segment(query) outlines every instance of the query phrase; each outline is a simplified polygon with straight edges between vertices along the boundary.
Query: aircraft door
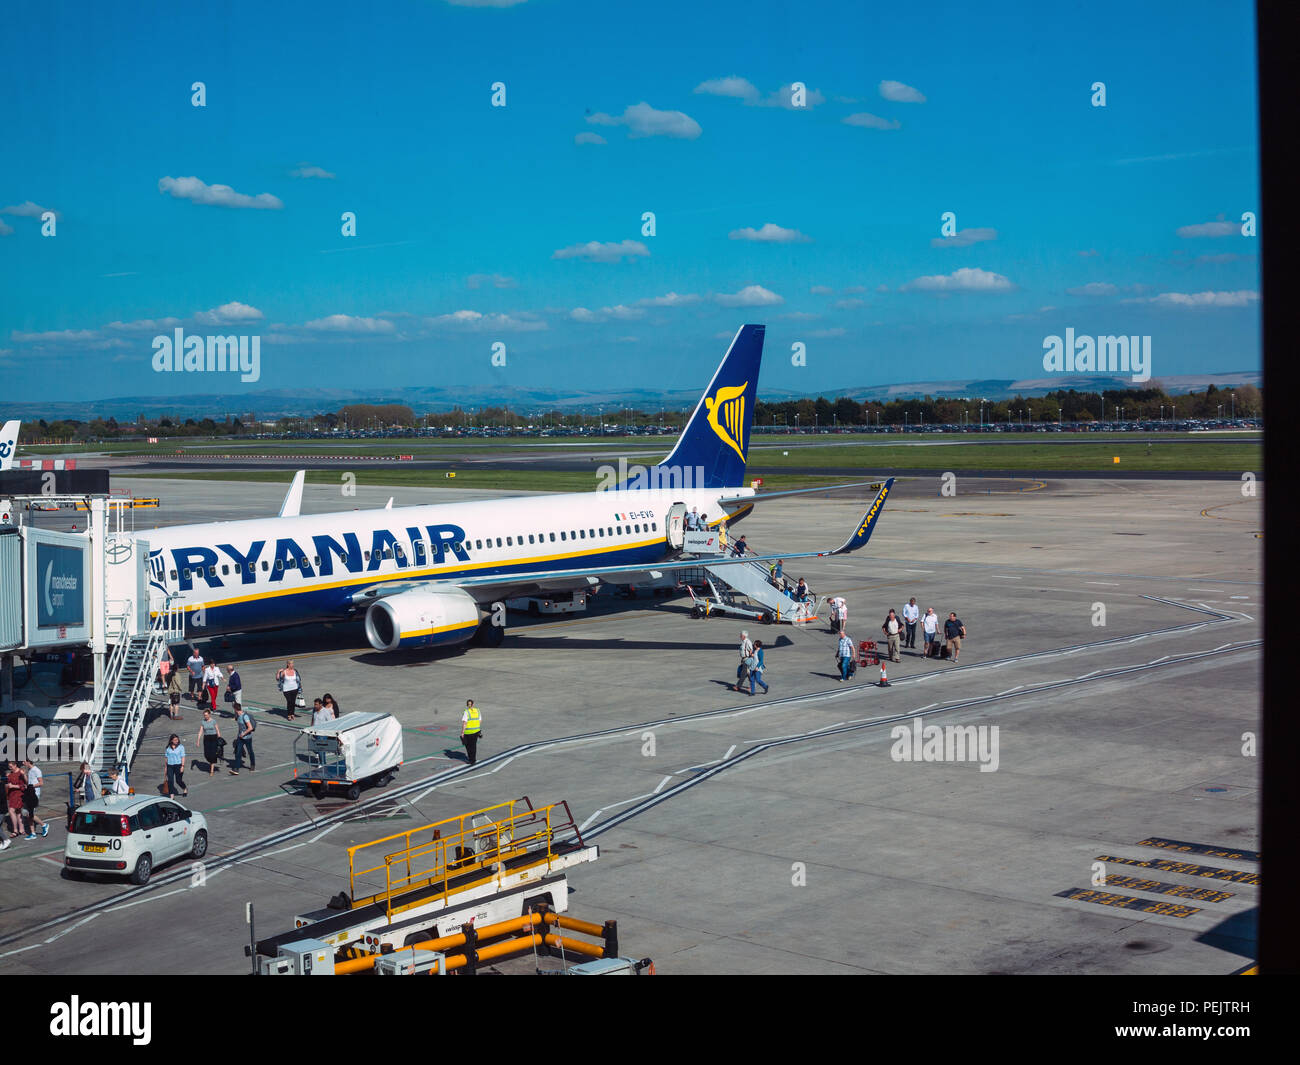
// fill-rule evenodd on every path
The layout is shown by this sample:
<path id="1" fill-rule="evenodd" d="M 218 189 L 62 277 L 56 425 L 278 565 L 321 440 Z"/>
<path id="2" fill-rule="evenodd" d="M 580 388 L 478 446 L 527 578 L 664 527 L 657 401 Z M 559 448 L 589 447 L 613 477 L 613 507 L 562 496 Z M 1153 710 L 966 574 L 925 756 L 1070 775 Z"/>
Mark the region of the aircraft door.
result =
<path id="1" fill-rule="evenodd" d="M 678 502 L 671 505 L 667 513 L 665 523 L 669 547 L 674 550 L 682 549 L 684 541 L 684 522 L 687 508 L 685 503 Z"/>

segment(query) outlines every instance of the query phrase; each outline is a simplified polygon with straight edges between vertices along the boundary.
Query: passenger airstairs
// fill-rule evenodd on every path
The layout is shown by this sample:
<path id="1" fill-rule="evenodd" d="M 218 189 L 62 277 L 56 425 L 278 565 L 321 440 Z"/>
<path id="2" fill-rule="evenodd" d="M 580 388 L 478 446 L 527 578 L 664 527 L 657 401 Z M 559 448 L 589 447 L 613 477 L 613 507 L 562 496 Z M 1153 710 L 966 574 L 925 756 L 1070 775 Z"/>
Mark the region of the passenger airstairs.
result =
<path id="1" fill-rule="evenodd" d="M 714 614 L 749 617 L 768 623 L 783 622 L 803 624 L 816 620 L 816 600 L 810 595 L 806 602 L 795 599 L 774 585 L 767 566 L 757 561 L 710 566 L 708 560 L 726 557 L 726 547 L 712 533 L 686 533 L 684 555 L 700 558 L 700 568 L 683 571 L 681 581 L 693 598 L 692 615 L 698 617 L 706 617 Z M 707 588 L 707 595 L 698 595 L 694 586 Z"/>
<path id="2" fill-rule="evenodd" d="M 96 690 L 94 706 L 82 741 L 82 758 L 98 771 L 129 765 L 135 754 L 146 716 L 158 663 L 167 644 L 183 636 L 183 611 L 169 603 L 158 610 L 148 628 L 137 633 L 131 619 L 132 602 L 127 600 L 121 615 L 112 620 L 120 622 L 117 641 L 106 665 L 102 682 Z"/>

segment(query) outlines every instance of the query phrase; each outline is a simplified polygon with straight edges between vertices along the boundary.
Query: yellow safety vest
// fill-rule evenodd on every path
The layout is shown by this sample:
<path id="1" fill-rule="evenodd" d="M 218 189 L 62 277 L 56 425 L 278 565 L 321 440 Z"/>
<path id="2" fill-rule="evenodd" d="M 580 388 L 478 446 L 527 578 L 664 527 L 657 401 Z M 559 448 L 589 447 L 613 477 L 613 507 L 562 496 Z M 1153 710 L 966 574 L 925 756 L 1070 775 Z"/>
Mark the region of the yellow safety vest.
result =
<path id="1" fill-rule="evenodd" d="M 468 721 L 466 721 L 463 732 L 467 735 L 477 734 L 481 729 L 481 715 L 477 707 L 472 707 L 467 709 Z"/>

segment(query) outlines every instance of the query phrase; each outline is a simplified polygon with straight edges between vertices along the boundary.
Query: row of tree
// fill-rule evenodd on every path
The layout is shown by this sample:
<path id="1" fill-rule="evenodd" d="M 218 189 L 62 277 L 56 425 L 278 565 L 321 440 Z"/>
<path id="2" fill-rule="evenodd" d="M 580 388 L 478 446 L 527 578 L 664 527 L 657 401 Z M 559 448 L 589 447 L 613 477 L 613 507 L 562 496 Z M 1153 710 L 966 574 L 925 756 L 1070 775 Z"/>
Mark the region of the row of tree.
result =
<path id="1" fill-rule="evenodd" d="M 931 397 L 862 402 L 846 397 L 756 403 L 755 422 L 758 426 L 804 428 L 999 423 L 1213 419 L 1217 417 L 1260 417 L 1263 412 L 1262 390 L 1250 385 L 1170 396 L 1156 381 L 1143 388 L 1089 392 L 1058 390 L 1042 396 L 992 400 L 975 397 Z M 461 408 L 419 416 L 408 406 L 397 404 L 352 404 L 334 413 L 280 417 L 270 424 L 279 432 L 387 431 L 421 428 L 515 428 L 527 425 L 565 430 L 592 429 L 604 425 L 681 427 L 690 412 L 612 408 L 596 414 L 554 410 L 524 414 L 498 406 L 468 412 Z M 264 431 L 269 427 L 251 413 L 219 419 L 170 416 L 119 423 L 116 418 L 23 423 L 21 442 L 168 438 L 210 438 Z"/>

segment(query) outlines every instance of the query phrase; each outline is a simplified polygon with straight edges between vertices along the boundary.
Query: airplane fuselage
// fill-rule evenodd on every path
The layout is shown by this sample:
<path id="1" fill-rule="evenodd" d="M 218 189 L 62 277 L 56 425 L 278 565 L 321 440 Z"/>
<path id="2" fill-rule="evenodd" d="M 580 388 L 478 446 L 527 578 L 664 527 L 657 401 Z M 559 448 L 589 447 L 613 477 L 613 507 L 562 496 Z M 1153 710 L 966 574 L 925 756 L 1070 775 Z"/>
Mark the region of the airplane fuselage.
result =
<path id="1" fill-rule="evenodd" d="M 348 618 L 363 605 L 368 588 L 426 581 L 432 586 L 478 577 L 566 570 L 584 566 L 654 564 L 670 557 L 665 517 L 675 502 L 698 508 L 714 526 L 725 517 L 734 522 L 749 508 L 729 517 L 717 500 L 753 493 L 751 489 L 713 488 L 562 494 L 177 526 L 138 532 L 150 547 L 149 578 L 156 605 L 166 593 L 189 614 L 188 628 L 208 634 L 250 630 Z M 471 584 L 466 590 L 482 603 L 506 597 L 498 590 L 476 592 Z"/>

